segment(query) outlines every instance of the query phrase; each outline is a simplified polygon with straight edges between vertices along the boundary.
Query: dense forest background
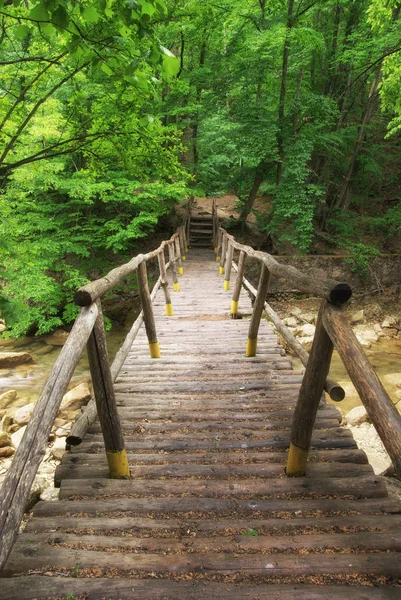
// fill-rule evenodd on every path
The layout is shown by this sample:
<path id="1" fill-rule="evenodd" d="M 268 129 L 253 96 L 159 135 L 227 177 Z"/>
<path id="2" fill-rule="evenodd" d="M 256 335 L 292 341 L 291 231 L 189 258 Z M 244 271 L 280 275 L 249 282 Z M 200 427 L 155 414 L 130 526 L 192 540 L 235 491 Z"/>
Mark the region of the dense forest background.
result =
<path id="1" fill-rule="evenodd" d="M 143 239 L 159 227 L 167 228 L 174 206 L 190 195 L 237 194 L 239 219 L 228 226 L 244 231 L 248 215 L 253 211 L 266 248 L 272 252 L 311 252 L 322 242 L 333 252 L 349 253 L 362 262 L 380 252 L 398 252 L 401 229 L 400 131 L 401 127 L 401 3 L 391 0 L 215 0 L 40 0 L 0 0 L 0 246 L 1 310 L 13 337 L 28 332 L 44 333 L 71 321 L 77 313 L 71 299 L 76 288 L 136 251 Z"/>

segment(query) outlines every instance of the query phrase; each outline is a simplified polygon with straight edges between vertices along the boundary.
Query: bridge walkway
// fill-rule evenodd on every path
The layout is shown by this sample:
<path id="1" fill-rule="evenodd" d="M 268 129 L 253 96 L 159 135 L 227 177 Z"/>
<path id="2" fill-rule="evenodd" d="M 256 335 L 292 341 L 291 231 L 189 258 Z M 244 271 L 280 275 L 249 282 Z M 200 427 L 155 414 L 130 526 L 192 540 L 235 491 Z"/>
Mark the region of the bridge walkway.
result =
<path id="1" fill-rule="evenodd" d="M 341 414 L 332 404 L 320 403 L 306 477 L 286 478 L 284 471 L 290 439 L 290 429 L 302 375 L 294 370 L 269 322 L 261 321 L 256 358 L 244 357 L 252 301 L 244 290 L 239 303 L 243 319 L 229 320 L 230 294 L 224 290 L 212 250 L 196 249 L 188 253 L 184 274 L 179 280 L 181 291 L 173 294 L 174 317 L 167 317 L 161 292 L 153 303 L 162 358 L 148 359 L 148 341 L 142 328 L 114 385 L 132 476 L 129 480 L 110 480 L 99 423 L 94 422 L 82 444 L 65 455 L 55 477 L 60 487 L 60 501 L 38 503 L 13 549 L 0 580 L 0 599 L 62 598 L 67 599 L 134 598 L 138 600 L 245 599 L 290 600 L 328 598 L 362 600 L 401 598 L 401 505 L 388 497 L 384 480 L 373 473 L 364 453 L 358 449 L 349 430 L 340 426 Z"/>

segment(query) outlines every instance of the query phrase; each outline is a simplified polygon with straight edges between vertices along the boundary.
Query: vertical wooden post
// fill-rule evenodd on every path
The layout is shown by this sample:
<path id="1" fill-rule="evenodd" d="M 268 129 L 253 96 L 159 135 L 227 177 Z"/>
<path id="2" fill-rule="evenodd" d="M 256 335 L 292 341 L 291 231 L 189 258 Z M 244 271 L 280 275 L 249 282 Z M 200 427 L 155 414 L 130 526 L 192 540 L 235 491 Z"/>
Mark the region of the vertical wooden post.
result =
<path id="1" fill-rule="evenodd" d="M 215 254 L 217 254 L 217 240 L 216 219 L 216 203 L 214 198 L 213 197 L 212 206 L 212 214 L 213 234 L 213 245 Z"/>
<path id="2" fill-rule="evenodd" d="M 220 262 L 219 270 L 219 274 L 222 275 L 224 274 L 224 270 L 225 262 L 226 258 L 227 246 L 228 241 L 226 236 L 223 232 L 222 246 Z"/>
<path id="3" fill-rule="evenodd" d="M 164 247 L 163 250 L 159 253 L 158 258 L 160 276 L 161 286 L 163 290 L 165 296 L 166 314 L 168 316 L 173 316 L 173 308 L 172 306 L 170 292 L 169 292 L 167 276 L 166 269 L 164 251 Z"/>
<path id="4" fill-rule="evenodd" d="M 98 314 L 95 324 L 87 344 L 88 357 L 98 415 L 102 430 L 105 446 L 107 459 L 111 478 L 126 478 L 130 477 L 129 467 L 120 420 L 118 414 L 109 363 L 102 311 L 100 300 L 97 300 Z"/>
<path id="5" fill-rule="evenodd" d="M 228 245 L 227 252 L 225 268 L 224 281 L 224 291 L 228 291 L 230 287 L 230 280 L 232 265 L 234 249 L 232 244 L 228 240 Z"/>
<path id="6" fill-rule="evenodd" d="M 142 306 L 146 333 L 148 340 L 151 358 L 160 358 L 160 352 L 159 341 L 158 343 L 154 317 L 152 304 L 147 277 L 147 272 L 146 263 L 142 261 L 137 270 L 137 276 L 139 289 L 139 293 Z"/>
<path id="7" fill-rule="evenodd" d="M 246 350 L 246 357 L 252 357 L 256 355 L 258 332 L 263 311 L 270 280 L 270 273 L 266 266 L 262 263 L 261 271 L 258 288 L 254 304 L 253 311 L 249 328 Z"/>
<path id="8" fill-rule="evenodd" d="M 244 251 L 240 251 L 240 255 L 239 255 L 237 275 L 234 289 L 231 304 L 231 318 L 236 319 L 238 312 L 238 306 L 240 294 L 242 287 L 243 280 L 246 260 L 247 256 Z"/>
<path id="9" fill-rule="evenodd" d="M 175 254 L 175 246 L 174 242 L 170 242 L 169 244 L 168 242 L 168 249 L 170 266 L 172 274 L 173 284 L 173 288 L 175 292 L 179 292 L 180 291 L 177 274 L 177 266 Z"/>
<path id="10" fill-rule="evenodd" d="M 182 225 L 178 230 L 179 238 L 179 242 L 181 261 L 183 262 L 186 260 L 185 253 L 184 231 L 184 227 Z"/>
<path id="11" fill-rule="evenodd" d="M 181 255 L 180 240 L 178 235 L 177 235 L 174 240 L 176 258 L 178 266 L 178 274 L 182 276 L 184 272 L 181 260 Z"/>
<path id="12" fill-rule="evenodd" d="M 300 390 L 298 401 L 294 413 L 291 437 L 291 441 L 287 463 L 286 474 L 293 477 L 305 475 L 309 449 L 311 442 L 313 428 L 318 408 L 323 392 L 330 365 L 333 349 L 333 344 L 324 327 L 322 320 L 328 302 L 324 300 L 321 304 L 320 310 L 318 315 L 314 339 Z"/>
<path id="13" fill-rule="evenodd" d="M 216 262 L 220 262 L 222 246 L 222 240 L 223 234 L 221 230 L 219 228 L 217 236 L 217 247 L 216 258 Z"/>
<path id="14" fill-rule="evenodd" d="M 186 230 L 186 225 L 182 227 L 183 243 L 184 253 L 183 260 L 186 260 L 186 256 L 185 255 L 188 251 L 188 244 Z"/>

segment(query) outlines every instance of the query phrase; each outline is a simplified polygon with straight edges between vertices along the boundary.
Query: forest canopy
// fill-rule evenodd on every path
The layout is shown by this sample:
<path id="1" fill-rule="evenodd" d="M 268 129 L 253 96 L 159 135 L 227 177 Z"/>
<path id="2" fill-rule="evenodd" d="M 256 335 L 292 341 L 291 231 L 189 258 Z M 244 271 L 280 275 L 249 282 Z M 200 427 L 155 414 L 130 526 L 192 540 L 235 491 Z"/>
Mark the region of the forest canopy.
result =
<path id="1" fill-rule="evenodd" d="M 83 0 L 0 1 L 0 119 L 1 309 L 13 336 L 32 331 L 41 334 L 71 321 L 77 313 L 71 299 L 76 288 L 124 259 L 189 195 L 237 194 L 240 219 L 232 226 L 243 225 L 252 212 L 271 252 L 313 252 L 317 240 L 324 240 L 333 250 L 350 253 L 363 260 L 381 251 L 393 252 L 401 230 L 400 175 L 401 83 L 401 3 L 391 0 L 247 0 L 243 1 Z"/>

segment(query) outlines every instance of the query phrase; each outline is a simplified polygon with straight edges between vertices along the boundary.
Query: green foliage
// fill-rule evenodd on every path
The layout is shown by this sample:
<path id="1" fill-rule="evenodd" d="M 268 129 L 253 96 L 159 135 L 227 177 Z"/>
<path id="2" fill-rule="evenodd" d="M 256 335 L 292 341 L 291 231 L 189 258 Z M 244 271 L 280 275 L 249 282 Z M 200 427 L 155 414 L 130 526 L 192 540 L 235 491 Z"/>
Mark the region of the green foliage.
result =
<path id="1" fill-rule="evenodd" d="M 350 265 L 352 271 L 358 274 L 362 278 L 366 277 L 368 273 L 368 269 L 371 259 L 375 257 L 380 255 L 380 252 L 375 248 L 366 245 L 362 243 L 356 243 L 347 245 L 347 251 L 353 255 L 350 257 L 346 258 L 346 262 Z"/>

